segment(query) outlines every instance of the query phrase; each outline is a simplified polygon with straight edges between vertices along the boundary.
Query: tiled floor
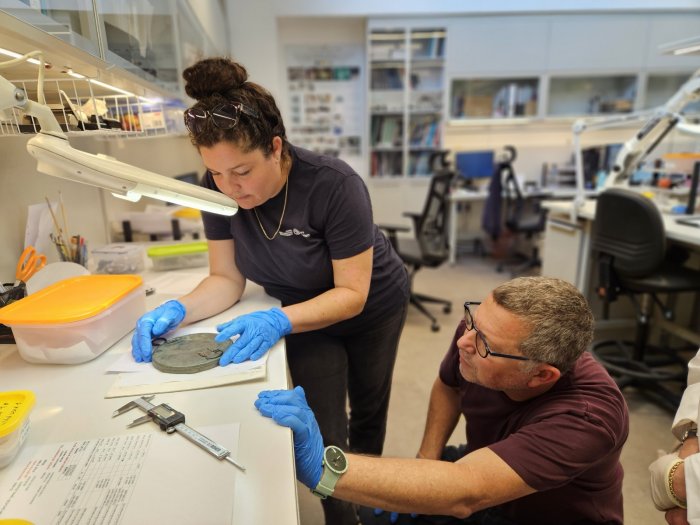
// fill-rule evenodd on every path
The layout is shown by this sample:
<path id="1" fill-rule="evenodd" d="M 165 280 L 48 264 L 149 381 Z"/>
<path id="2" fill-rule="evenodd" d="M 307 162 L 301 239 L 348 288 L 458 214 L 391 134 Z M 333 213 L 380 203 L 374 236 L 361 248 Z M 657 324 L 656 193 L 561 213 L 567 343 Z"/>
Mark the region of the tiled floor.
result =
<path id="1" fill-rule="evenodd" d="M 472 257 L 462 257 L 455 267 L 446 266 L 436 270 L 422 269 L 416 278 L 416 290 L 453 300 L 453 311 L 450 315 L 441 314 L 439 306 L 433 307 L 442 326 L 439 332 L 433 333 L 426 318 L 411 307 L 402 337 L 394 376 L 385 450 L 385 455 L 401 457 L 414 457 L 422 437 L 430 389 L 437 374 L 439 364 L 462 312 L 461 304 L 466 300 L 481 300 L 492 289 L 509 277 L 495 272 L 493 261 Z M 630 390 L 625 392 L 630 409 L 630 434 L 622 455 L 625 477 L 623 489 L 625 502 L 625 522 L 634 525 L 659 525 L 665 523 L 663 515 L 654 508 L 649 498 L 647 466 L 656 458 L 656 451 L 660 448 L 672 449 L 673 441 L 670 433 L 671 415 L 651 404 Z M 305 487 L 299 484 L 301 525 L 323 525 L 323 518 L 319 502 Z M 464 425 L 460 422 L 451 441 L 457 443 L 464 439 Z"/>

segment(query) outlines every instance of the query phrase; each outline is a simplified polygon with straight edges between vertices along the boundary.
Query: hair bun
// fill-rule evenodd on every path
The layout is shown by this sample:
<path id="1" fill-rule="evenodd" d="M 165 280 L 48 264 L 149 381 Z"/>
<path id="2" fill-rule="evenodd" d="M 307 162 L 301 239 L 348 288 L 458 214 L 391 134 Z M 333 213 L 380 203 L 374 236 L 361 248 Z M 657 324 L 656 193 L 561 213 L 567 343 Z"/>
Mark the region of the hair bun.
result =
<path id="1" fill-rule="evenodd" d="M 246 69 L 238 63 L 222 57 L 204 59 L 185 69 L 182 74 L 186 83 L 185 91 L 188 96 L 196 100 L 200 100 L 215 94 L 223 94 L 241 87 L 246 81 L 248 77 Z"/>

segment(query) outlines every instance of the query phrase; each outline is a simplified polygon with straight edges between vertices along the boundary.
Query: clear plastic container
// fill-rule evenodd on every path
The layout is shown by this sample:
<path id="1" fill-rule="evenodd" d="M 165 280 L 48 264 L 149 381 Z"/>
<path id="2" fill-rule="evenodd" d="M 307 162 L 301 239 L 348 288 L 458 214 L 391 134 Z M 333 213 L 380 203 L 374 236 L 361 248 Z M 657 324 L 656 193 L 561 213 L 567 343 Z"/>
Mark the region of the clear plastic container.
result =
<path id="1" fill-rule="evenodd" d="M 153 261 L 153 269 L 156 271 L 166 271 L 186 268 L 206 266 L 208 263 L 208 246 L 206 242 L 192 242 L 173 245 L 161 246 L 157 246 L 147 249 L 147 256 Z"/>
<path id="2" fill-rule="evenodd" d="M 29 432 L 29 415 L 35 403 L 35 397 L 32 391 L 10 391 L 8 392 L 0 392 L 0 469 L 10 464 L 17 454 L 25 441 Z"/>
<path id="3" fill-rule="evenodd" d="M 92 273 L 101 274 L 129 274 L 140 273 L 145 270 L 145 251 L 143 246 L 132 244 L 111 244 L 91 250 L 90 265 Z"/>
<path id="4" fill-rule="evenodd" d="M 136 321 L 145 311 L 145 296 L 142 277 L 134 275 L 85 275 L 60 281 L 5 307 L 0 309 L 0 322 L 11 327 L 20 355 L 26 360 L 35 363 L 76 364 L 92 360 L 101 354 L 134 328 Z"/>

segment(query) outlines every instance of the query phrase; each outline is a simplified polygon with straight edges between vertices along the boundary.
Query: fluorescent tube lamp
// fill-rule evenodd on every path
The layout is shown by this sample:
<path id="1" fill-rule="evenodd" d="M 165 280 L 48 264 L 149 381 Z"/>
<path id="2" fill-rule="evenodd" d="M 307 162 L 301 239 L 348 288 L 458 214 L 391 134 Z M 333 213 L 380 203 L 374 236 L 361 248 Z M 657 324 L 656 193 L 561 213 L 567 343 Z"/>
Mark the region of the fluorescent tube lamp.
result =
<path id="1" fill-rule="evenodd" d="M 15 107 L 27 114 L 37 118 L 42 130 L 28 141 L 27 150 L 37 161 L 37 170 L 43 173 L 72 181 L 103 188 L 118 196 L 134 201 L 143 196 L 178 204 L 217 214 L 231 216 L 237 212 L 238 207 L 235 201 L 218 192 L 141 169 L 101 154 L 92 154 L 73 148 L 66 137 L 51 110 L 46 106 L 27 99 L 25 93 L 0 75 L 0 110 Z"/>
<path id="2" fill-rule="evenodd" d="M 659 48 L 663 54 L 670 54 L 678 56 L 685 55 L 700 54 L 700 36 L 694 37 L 672 42 L 659 46 Z"/>

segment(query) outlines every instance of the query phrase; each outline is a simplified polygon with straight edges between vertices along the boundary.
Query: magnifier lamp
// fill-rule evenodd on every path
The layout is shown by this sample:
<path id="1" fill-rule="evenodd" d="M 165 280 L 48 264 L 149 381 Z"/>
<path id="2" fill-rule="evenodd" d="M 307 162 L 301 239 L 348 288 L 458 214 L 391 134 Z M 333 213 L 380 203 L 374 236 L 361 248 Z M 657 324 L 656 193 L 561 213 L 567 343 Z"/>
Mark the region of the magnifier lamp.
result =
<path id="1" fill-rule="evenodd" d="M 229 216 L 234 215 L 237 211 L 238 207 L 235 201 L 220 193 L 132 166 L 102 154 L 92 154 L 73 148 L 49 107 L 28 99 L 25 92 L 0 75 L 0 112 L 14 107 L 37 119 L 41 128 L 39 132 L 27 142 L 27 150 L 37 161 L 37 170 L 48 175 L 105 189 L 111 192 L 114 196 L 135 202 L 143 196 L 194 208 L 204 211 Z"/>

